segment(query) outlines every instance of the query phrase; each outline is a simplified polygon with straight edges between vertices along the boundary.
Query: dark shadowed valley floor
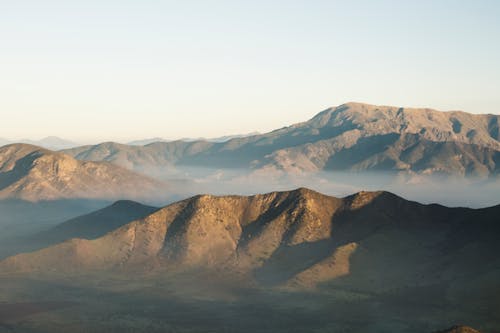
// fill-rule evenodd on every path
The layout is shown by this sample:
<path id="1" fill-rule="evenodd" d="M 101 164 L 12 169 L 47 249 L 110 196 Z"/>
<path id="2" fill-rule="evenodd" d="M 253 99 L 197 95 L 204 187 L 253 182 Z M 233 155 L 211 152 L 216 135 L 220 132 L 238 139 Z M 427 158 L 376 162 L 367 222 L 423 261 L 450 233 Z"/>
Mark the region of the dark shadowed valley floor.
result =
<path id="1" fill-rule="evenodd" d="M 444 299 L 436 299 L 436 290 L 429 289 L 415 290 L 416 299 L 411 299 L 412 295 L 402 295 L 391 297 L 379 297 L 374 294 L 358 293 L 352 290 L 331 290 L 312 293 L 298 292 L 281 292 L 262 289 L 248 289 L 235 286 L 223 286 L 190 278 L 179 281 L 175 279 L 136 281 L 128 281 L 125 286 L 119 277 L 90 281 L 65 281 L 23 280 L 14 278 L 1 278 L 0 331 L 25 333 L 93 332 L 287 332 L 432 332 L 450 326 L 467 318 L 466 324 L 492 332 L 499 324 L 498 319 L 486 309 L 448 304 Z M 16 303 L 8 302 L 16 298 Z"/>

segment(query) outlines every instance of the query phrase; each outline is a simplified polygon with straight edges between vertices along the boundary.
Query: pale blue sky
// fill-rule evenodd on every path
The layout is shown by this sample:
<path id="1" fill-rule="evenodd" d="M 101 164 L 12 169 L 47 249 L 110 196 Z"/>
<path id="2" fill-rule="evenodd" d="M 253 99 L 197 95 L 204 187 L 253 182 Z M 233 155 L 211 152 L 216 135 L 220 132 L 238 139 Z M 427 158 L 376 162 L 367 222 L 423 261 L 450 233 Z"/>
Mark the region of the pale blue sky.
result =
<path id="1" fill-rule="evenodd" d="M 20 138 L 56 135 L 80 141 L 121 140 L 159 136 L 168 138 L 211 136 L 269 130 L 308 119 L 326 107 L 350 101 L 402 106 L 425 106 L 444 110 L 459 109 L 476 113 L 500 113 L 500 1 L 321 1 L 259 1 L 214 1 L 92 0 L 80 1 L 26 0 L 0 1 L 0 114 L 2 118 L 0 137 Z"/>

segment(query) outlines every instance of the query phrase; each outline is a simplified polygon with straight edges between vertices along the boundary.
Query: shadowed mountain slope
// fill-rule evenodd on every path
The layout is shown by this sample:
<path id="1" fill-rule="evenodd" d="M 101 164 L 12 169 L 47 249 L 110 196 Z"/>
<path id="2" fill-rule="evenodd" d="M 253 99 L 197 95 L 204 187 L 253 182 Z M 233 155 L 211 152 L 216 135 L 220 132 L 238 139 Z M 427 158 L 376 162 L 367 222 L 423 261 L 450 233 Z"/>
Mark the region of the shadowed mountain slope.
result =
<path id="1" fill-rule="evenodd" d="M 151 214 L 159 208 L 141 204 L 137 202 L 126 200 L 122 200 L 116 202 L 111 205 L 91 213 L 73 218 L 35 236 L 33 239 L 39 243 L 54 244 L 73 238 L 94 239 L 102 236 L 109 232 L 137 219 L 142 218 Z"/>
<path id="2" fill-rule="evenodd" d="M 322 170 L 380 170 L 400 172 L 437 173 L 465 176 L 482 176 L 497 175 L 500 163 L 500 134 L 499 129 L 500 115 L 479 115 L 462 112 L 442 112 L 434 110 L 371 105 L 358 103 L 348 103 L 323 111 L 308 121 L 283 128 L 264 134 L 232 139 L 226 142 L 193 141 L 158 142 L 139 147 L 108 143 L 71 149 L 64 151 L 80 160 L 109 161 L 134 170 L 156 172 L 177 167 L 243 168 L 280 173 L 314 172 Z"/>

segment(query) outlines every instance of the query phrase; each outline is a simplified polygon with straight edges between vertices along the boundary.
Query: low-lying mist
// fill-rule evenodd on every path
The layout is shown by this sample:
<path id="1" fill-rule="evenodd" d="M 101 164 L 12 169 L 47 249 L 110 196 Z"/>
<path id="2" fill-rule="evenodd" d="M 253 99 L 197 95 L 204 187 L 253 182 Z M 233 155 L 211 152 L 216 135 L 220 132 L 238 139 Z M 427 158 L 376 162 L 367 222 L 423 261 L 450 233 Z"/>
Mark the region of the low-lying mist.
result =
<path id="1" fill-rule="evenodd" d="M 288 175 L 268 173 L 251 173 L 246 169 L 218 169 L 194 167 L 184 168 L 175 175 L 169 173 L 167 177 L 177 180 L 181 179 L 185 180 L 185 185 L 178 189 L 178 198 L 188 195 L 204 194 L 227 195 L 233 194 L 240 195 L 250 195 L 275 191 L 289 190 L 300 187 L 306 187 L 328 195 L 343 197 L 361 191 L 388 191 L 410 200 L 416 201 L 427 204 L 434 203 L 452 207 L 460 207 L 481 208 L 500 204 L 500 178 L 464 178 L 439 175 L 428 175 L 401 173 L 379 172 L 342 172 L 338 171 Z"/>
<path id="2" fill-rule="evenodd" d="M 76 200 L 60 200 L 36 202 L 31 202 L 20 200 L 0 200 L 0 260 L 10 255 L 31 250 L 38 248 L 29 237 L 55 226 L 73 217 L 91 212 L 101 208 L 111 203 L 107 201 L 89 200 Z"/>

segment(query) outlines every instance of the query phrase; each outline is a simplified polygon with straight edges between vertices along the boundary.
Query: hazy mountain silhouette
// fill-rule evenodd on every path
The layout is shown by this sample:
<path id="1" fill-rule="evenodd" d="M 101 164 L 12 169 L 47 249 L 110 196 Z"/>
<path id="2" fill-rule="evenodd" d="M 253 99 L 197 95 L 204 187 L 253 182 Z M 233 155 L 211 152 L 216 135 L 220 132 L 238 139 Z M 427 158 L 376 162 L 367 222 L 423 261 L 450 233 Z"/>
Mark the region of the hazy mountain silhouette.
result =
<path id="1" fill-rule="evenodd" d="M 142 146 L 153 143 L 160 142 L 184 141 L 189 142 L 197 141 L 220 142 L 225 142 L 235 138 L 240 138 L 259 134 L 257 131 L 252 133 L 244 134 L 230 135 L 212 138 L 182 138 L 178 140 L 166 139 L 159 137 L 152 138 L 136 140 L 128 142 L 127 145 L 137 145 Z"/>
<path id="2" fill-rule="evenodd" d="M 130 200 L 120 200 L 111 205 L 91 213 L 76 217 L 69 220 L 36 235 L 37 236 L 31 238 L 38 243 L 53 244 L 59 243 L 72 238 L 94 239 L 102 236 L 109 232 L 137 219 L 142 218 L 153 213 L 158 208 L 141 204 Z"/>
<path id="3" fill-rule="evenodd" d="M 56 150 L 67 149 L 79 146 L 80 144 L 69 140 L 54 136 L 50 136 L 37 140 L 27 139 L 13 140 L 9 140 L 4 138 L 0 138 L 0 146 L 17 143 L 21 143 L 34 145 L 42 147 L 47 149 Z"/>

